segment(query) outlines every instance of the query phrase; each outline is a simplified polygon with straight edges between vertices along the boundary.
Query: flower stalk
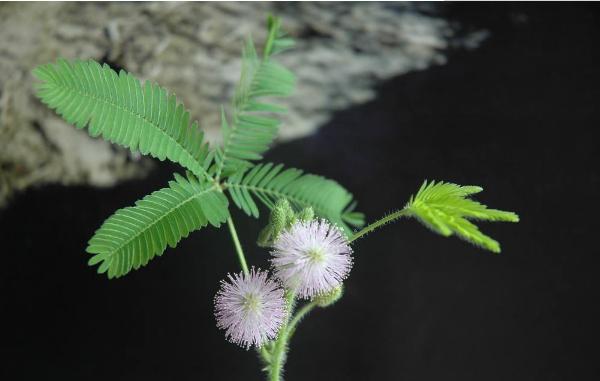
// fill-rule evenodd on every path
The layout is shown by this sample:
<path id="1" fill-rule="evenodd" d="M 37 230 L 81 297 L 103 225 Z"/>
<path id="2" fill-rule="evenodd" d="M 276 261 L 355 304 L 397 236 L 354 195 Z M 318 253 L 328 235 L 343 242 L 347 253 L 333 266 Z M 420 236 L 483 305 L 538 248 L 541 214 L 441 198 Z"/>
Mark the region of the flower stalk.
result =
<path id="1" fill-rule="evenodd" d="M 272 349 L 270 353 L 270 361 L 267 370 L 267 381 L 280 381 L 283 370 L 287 357 L 287 353 L 289 348 L 288 344 L 290 336 L 289 334 L 290 322 L 294 319 L 290 319 L 295 305 L 295 293 L 288 291 L 286 295 L 286 305 L 289 311 L 287 321 L 282 327 L 277 338 L 272 345 Z"/>

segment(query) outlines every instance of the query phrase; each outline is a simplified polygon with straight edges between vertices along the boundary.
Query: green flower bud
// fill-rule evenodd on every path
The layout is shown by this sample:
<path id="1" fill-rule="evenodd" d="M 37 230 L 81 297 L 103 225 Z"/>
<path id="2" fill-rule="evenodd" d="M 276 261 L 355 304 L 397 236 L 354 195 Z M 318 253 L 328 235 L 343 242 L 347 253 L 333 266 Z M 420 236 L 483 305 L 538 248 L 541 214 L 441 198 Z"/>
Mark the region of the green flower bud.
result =
<path id="1" fill-rule="evenodd" d="M 328 293 L 319 295 L 313 299 L 319 307 L 324 308 L 328 307 L 332 305 L 338 301 L 343 295 L 343 286 L 341 285 L 332 290 Z"/>
<path id="2" fill-rule="evenodd" d="M 308 207 L 306 208 L 305 208 L 297 214 L 297 218 L 301 221 L 304 222 L 308 222 L 313 220 L 314 218 L 314 211 L 312 207 Z"/>
<path id="3" fill-rule="evenodd" d="M 290 218 L 294 216 L 294 212 L 289 203 L 286 199 L 279 199 L 276 203 L 271 213 L 270 218 L 270 224 L 272 227 L 275 238 L 278 234 L 286 228 L 289 222 Z"/>
<path id="4" fill-rule="evenodd" d="M 261 247 L 266 247 L 271 246 L 274 241 L 278 238 L 279 234 L 293 225 L 297 220 L 294 212 L 289 202 L 285 199 L 279 199 L 276 203 L 270 214 L 269 223 L 259 234 L 257 244 Z"/>

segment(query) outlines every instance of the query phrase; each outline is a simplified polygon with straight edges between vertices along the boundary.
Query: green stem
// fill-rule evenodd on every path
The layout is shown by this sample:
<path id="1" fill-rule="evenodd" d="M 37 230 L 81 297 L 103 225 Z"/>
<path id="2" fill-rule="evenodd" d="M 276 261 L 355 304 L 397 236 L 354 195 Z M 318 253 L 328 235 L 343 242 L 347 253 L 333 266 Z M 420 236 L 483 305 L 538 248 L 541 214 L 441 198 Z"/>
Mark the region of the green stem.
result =
<path id="1" fill-rule="evenodd" d="M 316 301 L 312 301 L 306 304 L 301 308 L 297 312 L 293 319 L 290 322 L 287 329 L 288 331 L 287 339 L 290 340 L 295 332 L 296 328 L 299 323 L 308 313 L 314 309 L 317 305 Z"/>
<path id="2" fill-rule="evenodd" d="M 269 350 L 267 349 L 267 345 L 262 345 L 258 350 L 258 352 L 261 357 L 261 358 L 265 364 L 269 364 L 270 362 L 270 358 L 271 356 Z"/>
<path id="3" fill-rule="evenodd" d="M 280 381 L 283 368 L 286 360 L 288 347 L 288 342 L 290 337 L 289 332 L 290 322 L 290 318 L 293 312 L 295 297 L 295 292 L 288 292 L 286 295 L 286 303 L 289 311 L 287 320 L 281 328 L 278 336 L 276 340 L 273 344 L 272 349 L 270 354 L 269 365 L 267 369 L 268 373 L 268 381 Z"/>
<path id="4" fill-rule="evenodd" d="M 354 234 L 348 241 L 350 243 L 356 240 L 378 228 L 397 219 L 410 214 L 410 209 L 402 209 L 388 215 L 373 223 L 372 223 Z"/>
<path id="5" fill-rule="evenodd" d="M 285 360 L 287 349 L 288 333 L 287 329 L 283 329 L 275 343 L 271 356 L 271 360 L 269 368 L 269 381 L 280 381 L 282 371 Z"/>
<path id="6" fill-rule="evenodd" d="M 249 273 L 244 254 L 237 234 L 233 221 L 230 216 L 227 220 L 228 227 L 232 237 L 237 254 L 240 265 L 244 273 L 247 274 Z"/>

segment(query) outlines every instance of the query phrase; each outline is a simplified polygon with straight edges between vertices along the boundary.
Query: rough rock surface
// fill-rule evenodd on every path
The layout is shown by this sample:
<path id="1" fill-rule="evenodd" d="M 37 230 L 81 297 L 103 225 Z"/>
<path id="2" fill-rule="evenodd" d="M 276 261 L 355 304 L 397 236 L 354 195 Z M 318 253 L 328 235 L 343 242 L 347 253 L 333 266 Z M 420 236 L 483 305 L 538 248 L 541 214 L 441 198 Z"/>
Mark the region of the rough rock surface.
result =
<path id="1" fill-rule="evenodd" d="M 443 49 L 458 41 L 454 36 L 455 26 L 413 5 L 376 3 L 2 3 L 0 11 L 0 207 L 15 190 L 43 183 L 84 184 L 108 186 L 119 180 L 144 175 L 151 166 L 151 162 L 69 126 L 35 98 L 31 70 L 37 65 L 53 61 L 60 57 L 98 60 L 129 71 L 141 79 L 150 79 L 175 92 L 205 129 L 210 140 L 218 141 L 218 104 L 227 103 L 239 74 L 241 43 L 249 33 L 259 42 L 265 36 L 264 17 L 269 12 L 282 16 L 286 30 L 298 40 L 297 48 L 280 57 L 297 75 L 299 87 L 289 103 L 290 111 L 281 133 L 281 140 L 306 135 L 328 120 L 332 112 L 374 98 L 374 84 L 393 76 L 445 62 Z M 469 48 L 475 46 L 484 35 L 476 34 L 457 43 Z"/>

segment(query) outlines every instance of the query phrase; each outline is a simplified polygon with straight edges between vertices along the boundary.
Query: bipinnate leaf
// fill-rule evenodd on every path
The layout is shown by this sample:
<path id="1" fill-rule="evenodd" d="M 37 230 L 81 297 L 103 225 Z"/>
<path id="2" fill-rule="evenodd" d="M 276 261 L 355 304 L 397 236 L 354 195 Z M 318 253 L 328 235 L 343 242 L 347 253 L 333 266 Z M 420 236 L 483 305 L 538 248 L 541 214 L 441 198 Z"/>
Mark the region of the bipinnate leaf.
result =
<path id="1" fill-rule="evenodd" d="M 311 206 L 317 215 L 343 227 L 347 234 L 351 234 L 350 226 L 361 226 L 365 217 L 354 210 L 355 203 L 351 194 L 334 181 L 271 164 L 255 164 L 276 137 L 280 122 L 273 114 L 285 112 L 284 108 L 271 103 L 271 98 L 288 96 L 295 87 L 295 76 L 273 59 L 274 55 L 293 46 L 294 42 L 281 31 L 279 18 L 269 17 L 267 38 L 259 55 L 251 39 L 243 46 L 242 71 L 229 115 L 222 109 L 223 148 L 210 150 L 196 121 L 190 124 L 190 114 L 177 99 L 163 88 L 147 81 L 143 84 L 130 74 L 122 70 L 118 74 L 106 64 L 102 65 L 92 60 L 87 61 L 59 59 L 55 64 L 40 65 L 33 73 L 42 82 L 37 84 L 38 97 L 68 122 L 96 137 L 100 136 L 106 140 L 162 160 L 169 159 L 187 169 L 187 179 L 177 174 L 168 187 L 158 190 L 136 202 L 134 206 L 120 209 L 107 219 L 90 240 L 87 250 L 92 255 L 88 264 L 98 266 L 98 272 L 107 274 L 109 278 L 122 276 L 146 264 L 192 232 L 210 224 L 217 227 L 229 217 L 228 200 L 224 192 L 228 192 L 235 204 L 250 216 L 260 216 L 256 198 L 271 209 L 278 199 L 287 199 L 294 211 L 309 211 Z"/>

